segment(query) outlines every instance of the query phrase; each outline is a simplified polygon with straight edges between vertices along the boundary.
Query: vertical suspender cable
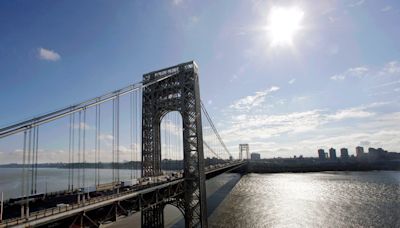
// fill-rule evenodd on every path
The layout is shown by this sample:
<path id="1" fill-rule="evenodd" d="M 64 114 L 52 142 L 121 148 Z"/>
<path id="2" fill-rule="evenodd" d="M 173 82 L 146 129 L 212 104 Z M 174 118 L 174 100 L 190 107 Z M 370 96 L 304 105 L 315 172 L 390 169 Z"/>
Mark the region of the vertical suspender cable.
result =
<path id="1" fill-rule="evenodd" d="M 78 188 L 82 187 L 81 186 L 81 126 L 82 120 L 81 115 L 81 111 L 79 111 L 78 120 L 79 120 L 78 129 Z"/>
<path id="2" fill-rule="evenodd" d="M 181 123 L 179 122 L 180 118 L 180 114 L 181 113 L 177 112 L 175 114 L 175 143 L 174 150 L 176 154 L 177 158 L 176 160 L 177 160 L 176 164 L 175 164 L 178 170 L 181 170 L 181 163 L 183 155 L 179 148 L 181 140 L 182 140 L 180 137 L 182 132 L 181 127 Z"/>
<path id="3" fill-rule="evenodd" d="M 98 134 L 97 132 L 98 138 L 97 137 L 98 148 L 97 146 L 98 151 L 97 160 L 98 160 L 97 165 L 97 176 L 98 184 L 100 184 L 100 164 L 101 160 L 100 157 L 101 153 L 100 150 L 101 146 L 100 141 L 101 123 L 101 106 L 99 103 L 98 108 Z"/>
<path id="4" fill-rule="evenodd" d="M 72 147 L 71 154 L 72 161 L 71 166 L 72 169 L 71 174 L 71 189 L 73 192 L 74 186 L 74 179 L 75 165 L 74 161 L 75 143 L 75 114 L 72 114 L 72 135 L 71 133 L 72 138 L 71 149 Z"/>
<path id="5" fill-rule="evenodd" d="M 115 182 L 115 149 L 115 99 L 113 99 L 112 102 L 112 137 L 113 135 L 112 140 L 112 182 Z"/>
<path id="6" fill-rule="evenodd" d="M 33 195 L 34 191 L 34 175 L 35 161 L 34 157 L 35 158 L 36 139 L 36 127 L 33 127 L 32 145 L 31 152 L 32 159 L 31 166 L 31 181 L 30 194 Z"/>
<path id="7" fill-rule="evenodd" d="M 35 147 L 36 152 L 35 155 L 36 153 L 35 162 L 35 180 L 34 193 L 37 193 L 37 184 L 38 168 L 38 156 L 39 140 L 39 126 L 36 126 L 36 149 Z"/>
<path id="8" fill-rule="evenodd" d="M 121 181 L 120 180 L 119 174 L 120 169 L 119 158 L 119 117 L 120 119 L 119 110 L 119 94 L 116 99 L 116 149 L 117 157 L 116 155 L 117 169 L 117 182 Z"/>
<path id="9" fill-rule="evenodd" d="M 26 158 L 27 142 L 27 132 L 25 129 L 24 133 L 24 137 L 23 150 L 23 159 L 22 164 L 23 162 L 22 171 L 22 181 L 21 194 L 22 196 L 26 196 L 25 187 L 25 176 L 26 168 L 25 166 L 26 162 Z"/>
<path id="10" fill-rule="evenodd" d="M 85 182 L 86 160 L 85 156 L 86 144 L 86 107 L 83 111 L 83 143 L 82 148 L 82 164 L 83 168 L 82 179 L 82 187 L 85 188 Z"/>
<path id="11" fill-rule="evenodd" d="M 166 134 L 167 140 L 166 144 L 167 148 L 167 153 L 170 159 L 169 164 L 168 170 L 173 170 L 174 159 L 174 155 L 172 149 L 172 144 L 171 137 L 173 129 L 172 126 L 172 118 L 173 114 L 171 111 L 165 121 L 166 123 Z"/>
<path id="12" fill-rule="evenodd" d="M 166 125 L 167 119 L 165 115 L 161 121 L 160 128 L 161 126 L 162 131 L 162 133 L 160 129 L 161 138 L 160 139 L 161 147 L 160 145 L 161 151 L 161 152 L 165 151 L 166 155 L 169 156 L 168 153 L 168 151 L 166 147 L 167 146 L 166 137 Z M 162 165 L 162 160 L 161 163 L 160 165 Z M 168 165 L 168 163 L 165 164 Z M 165 169 L 167 169 L 166 166 Z"/>
<path id="13" fill-rule="evenodd" d="M 97 170 L 98 156 L 97 158 L 98 152 L 98 121 L 98 105 L 96 105 L 95 110 L 95 171 L 95 186 L 97 186 Z"/>
<path id="14" fill-rule="evenodd" d="M 130 111 L 130 143 L 131 155 L 130 174 L 130 178 L 132 181 L 133 177 L 133 152 L 134 154 L 133 147 L 133 93 L 130 93 L 130 107 L 129 105 Z"/>
<path id="15" fill-rule="evenodd" d="M 28 157 L 27 161 L 28 167 L 30 166 L 31 162 L 31 157 L 32 141 L 32 128 L 30 128 L 28 132 Z M 26 187 L 27 189 L 27 193 L 28 195 L 30 191 L 29 187 L 30 183 L 28 182 L 30 182 L 28 177 L 27 178 L 27 183 Z M 27 176 L 30 176 L 29 175 L 29 167 L 28 170 Z M 28 205 L 28 201 L 27 199 L 27 203 Z"/>
<path id="16" fill-rule="evenodd" d="M 72 190 L 71 189 L 71 149 L 72 131 L 72 115 L 70 115 L 69 122 L 69 139 L 68 156 L 68 191 Z"/>
<path id="17" fill-rule="evenodd" d="M 138 172 L 141 167 L 139 167 L 139 166 L 141 159 L 140 157 L 139 159 L 139 153 L 138 149 L 139 145 L 139 138 L 140 130 L 142 130 L 138 127 L 140 126 L 139 119 L 139 115 L 140 113 L 138 95 L 140 95 L 138 90 L 135 93 L 135 112 L 133 113 L 136 113 L 135 120 L 136 125 L 135 130 L 135 161 L 136 166 L 135 171 L 137 174 L 142 172 Z M 137 178 L 140 174 L 135 177 Z"/>
<path id="18" fill-rule="evenodd" d="M 31 149 L 32 137 L 32 133 L 31 129 L 32 131 L 31 127 L 28 132 L 28 159 L 27 164 L 29 168 L 30 165 Z M 29 178 L 27 177 L 26 192 L 28 196 L 29 194 Z M 25 201 L 26 207 L 27 209 L 29 206 L 29 199 L 30 198 L 26 197 L 26 203 Z M 28 177 L 29 175 L 29 169 L 28 171 L 27 175 Z"/>

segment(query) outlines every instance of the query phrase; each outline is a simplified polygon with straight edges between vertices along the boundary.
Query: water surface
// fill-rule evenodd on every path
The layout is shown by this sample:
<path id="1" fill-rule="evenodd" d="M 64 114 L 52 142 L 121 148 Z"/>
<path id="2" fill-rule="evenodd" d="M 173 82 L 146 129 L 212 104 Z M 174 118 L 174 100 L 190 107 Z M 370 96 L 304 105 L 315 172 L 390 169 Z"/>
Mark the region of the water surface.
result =
<path id="1" fill-rule="evenodd" d="M 370 172 L 333 172 L 311 173 L 255 174 L 248 174 L 242 178 L 213 214 L 209 218 L 209 227 L 400 227 L 400 171 L 372 171 Z"/>

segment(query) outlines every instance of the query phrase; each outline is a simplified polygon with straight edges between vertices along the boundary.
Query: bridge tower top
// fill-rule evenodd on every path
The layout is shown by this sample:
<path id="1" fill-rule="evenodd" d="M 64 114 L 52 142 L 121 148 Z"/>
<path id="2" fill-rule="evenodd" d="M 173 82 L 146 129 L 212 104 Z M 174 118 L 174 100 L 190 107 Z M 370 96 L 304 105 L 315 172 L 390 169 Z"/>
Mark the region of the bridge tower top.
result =
<path id="1" fill-rule="evenodd" d="M 239 144 L 239 159 L 241 160 L 245 159 L 245 160 L 249 159 L 249 144 Z M 244 152 L 246 157 L 243 158 L 243 154 Z"/>

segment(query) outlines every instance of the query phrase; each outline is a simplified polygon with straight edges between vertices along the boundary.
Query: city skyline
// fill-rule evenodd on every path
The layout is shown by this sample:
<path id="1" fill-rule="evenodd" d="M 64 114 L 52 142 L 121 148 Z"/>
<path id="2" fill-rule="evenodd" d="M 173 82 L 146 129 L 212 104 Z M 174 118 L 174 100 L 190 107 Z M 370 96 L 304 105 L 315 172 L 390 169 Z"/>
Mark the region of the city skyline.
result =
<path id="1" fill-rule="evenodd" d="M 120 87 L 139 81 L 144 73 L 177 63 L 193 59 L 199 64 L 201 96 L 229 149 L 235 154 L 239 143 L 250 143 L 252 152 L 260 153 L 262 157 L 291 157 L 304 150 L 303 156 L 314 156 L 318 148 L 354 148 L 360 145 L 366 147 L 382 147 L 390 151 L 400 151 L 400 96 L 400 59 L 397 41 L 400 37 L 400 31 L 396 22 L 400 20 L 400 4 L 396 1 L 336 1 L 311 3 L 304 1 L 247 1 L 234 4 L 215 3 L 205 4 L 191 1 L 177 0 L 158 3 L 122 2 L 118 5 L 107 2 L 97 4 L 72 2 L 57 3 L 44 1 L 39 3 L 24 3 L 30 10 L 26 11 L 18 2 L 5 1 L 1 3 L 0 11 L 6 20 L 0 21 L 0 29 L 4 35 L 0 37 L 0 90 L 7 95 L 0 98 L 0 126 L 35 116 L 41 113 L 80 102 L 82 98 L 91 98 Z M 281 38 L 288 33 L 271 32 L 274 26 L 269 16 L 271 12 L 281 13 L 285 7 L 297 17 L 296 29 L 290 32 L 291 39 Z M 41 150 L 45 157 L 59 157 L 60 150 L 65 150 L 65 145 L 52 145 Z M 0 156 L 18 160 L 14 155 L 20 148 L 7 149 L 0 144 Z M 109 140 L 109 135 L 104 134 L 104 141 Z M 124 148 L 130 148 L 126 142 Z"/>

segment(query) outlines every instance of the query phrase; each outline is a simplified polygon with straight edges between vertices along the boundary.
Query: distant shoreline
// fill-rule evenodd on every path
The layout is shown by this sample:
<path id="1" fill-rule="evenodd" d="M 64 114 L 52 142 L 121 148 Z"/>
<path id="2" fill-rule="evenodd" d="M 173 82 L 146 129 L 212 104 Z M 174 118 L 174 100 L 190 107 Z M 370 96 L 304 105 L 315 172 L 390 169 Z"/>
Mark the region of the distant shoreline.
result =
<path id="1" fill-rule="evenodd" d="M 329 160 L 307 159 L 290 159 L 284 159 L 282 160 L 268 160 L 250 161 L 245 172 L 250 173 L 283 173 L 287 172 L 296 173 L 317 172 L 334 171 L 366 171 L 383 170 L 387 170 L 400 171 L 400 160 L 382 160 L 378 161 L 350 160 Z"/>

